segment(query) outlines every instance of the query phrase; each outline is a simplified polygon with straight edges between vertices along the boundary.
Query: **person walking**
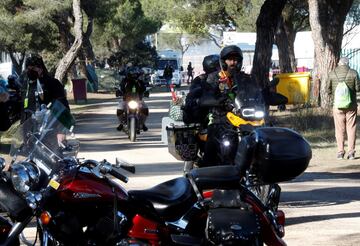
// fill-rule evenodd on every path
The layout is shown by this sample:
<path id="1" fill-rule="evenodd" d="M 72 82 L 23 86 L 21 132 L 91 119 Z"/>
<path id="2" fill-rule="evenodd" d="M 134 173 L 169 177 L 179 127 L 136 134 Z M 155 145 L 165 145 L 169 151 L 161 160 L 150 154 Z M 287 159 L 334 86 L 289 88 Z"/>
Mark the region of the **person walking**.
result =
<path id="1" fill-rule="evenodd" d="M 348 152 L 347 159 L 351 160 L 355 159 L 356 126 L 357 116 L 357 109 L 356 94 L 360 89 L 360 83 L 359 76 L 356 70 L 351 69 L 349 66 L 349 59 L 343 56 L 339 61 L 337 67 L 329 73 L 327 87 L 327 91 L 332 100 L 333 110 L 333 115 L 335 126 L 335 134 L 337 146 L 337 160 L 344 159 L 345 153 L 345 149 L 344 145 L 345 141 L 345 135 L 347 135 L 348 147 Z M 346 102 L 346 98 L 348 98 L 349 103 L 343 104 Z"/>
<path id="2" fill-rule="evenodd" d="M 191 83 L 194 78 L 193 76 L 193 72 L 194 68 L 193 69 L 192 64 L 190 61 L 187 67 L 187 76 L 188 74 L 187 83 L 189 85 Z"/>
<path id="3" fill-rule="evenodd" d="M 172 78 L 173 78 L 173 74 L 174 70 L 171 64 L 169 63 L 171 62 L 168 62 L 165 67 L 164 69 L 163 78 L 165 79 L 166 83 L 166 85 L 169 91 L 170 91 L 170 87 Z"/>

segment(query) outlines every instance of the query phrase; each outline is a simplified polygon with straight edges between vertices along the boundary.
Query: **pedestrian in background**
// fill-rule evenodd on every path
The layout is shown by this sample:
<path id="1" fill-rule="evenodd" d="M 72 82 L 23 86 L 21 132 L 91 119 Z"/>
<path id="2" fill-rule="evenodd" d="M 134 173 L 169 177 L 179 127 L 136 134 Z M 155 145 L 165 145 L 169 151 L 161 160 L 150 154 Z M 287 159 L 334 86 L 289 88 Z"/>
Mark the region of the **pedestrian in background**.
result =
<path id="1" fill-rule="evenodd" d="M 360 89 L 360 85 L 359 76 L 356 70 L 351 69 L 349 66 L 349 59 L 343 56 L 339 61 L 337 67 L 329 73 L 327 87 L 327 93 L 331 96 L 333 108 L 333 115 L 335 126 L 335 134 L 337 145 L 337 159 L 339 160 L 344 158 L 345 154 L 345 150 L 344 146 L 345 140 L 345 135 L 347 135 L 348 147 L 348 152 L 347 159 L 354 160 L 355 158 L 356 125 L 357 117 L 357 109 L 356 94 Z M 338 106 L 336 96 L 338 98 L 345 94 L 349 94 L 349 104 L 346 106 Z M 338 85 L 345 86 L 346 84 L 345 90 L 338 90 Z M 342 95 L 338 96 L 339 91 L 342 91 Z"/>
<path id="2" fill-rule="evenodd" d="M 171 79 L 172 81 L 174 69 L 170 63 L 171 62 L 168 62 L 165 67 L 164 70 L 163 76 L 166 82 L 166 84 L 168 88 L 169 92 L 170 91 Z"/>
<path id="3" fill-rule="evenodd" d="M 194 68 L 193 69 L 192 64 L 193 63 L 189 62 L 187 68 L 187 76 L 188 74 L 187 83 L 189 85 L 191 83 L 194 78 L 193 76 L 193 72 Z"/>

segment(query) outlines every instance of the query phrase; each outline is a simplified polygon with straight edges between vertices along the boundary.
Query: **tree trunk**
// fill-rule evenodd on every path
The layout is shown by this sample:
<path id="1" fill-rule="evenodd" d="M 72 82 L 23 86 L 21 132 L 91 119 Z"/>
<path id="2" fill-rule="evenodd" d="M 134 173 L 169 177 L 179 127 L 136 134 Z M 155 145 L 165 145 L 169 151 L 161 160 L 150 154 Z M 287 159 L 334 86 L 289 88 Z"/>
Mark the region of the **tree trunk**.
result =
<path id="1" fill-rule="evenodd" d="M 83 35 L 83 46 L 81 50 L 78 54 L 79 67 L 78 65 L 78 67 L 80 71 L 82 77 L 87 78 L 90 82 L 91 80 L 92 79 L 88 77 L 87 68 L 88 67 L 86 67 L 88 63 L 92 63 L 95 59 L 95 55 L 93 51 L 91 42 L 90 41 L 90 37 L 93 31 L 93 19 L 92 17 L 88 17 L 88 21 L 87 28 L 86 32 Z"/>
<path id="2" fill-rule="evenodd" d="M 73 0 L 73 12 L 75 20 L 74 25 L 75 38 L 74 42 L 71 47 L 66 54 L 60 61 L 57 68 L 55 75 L 55 76 L 58 80 L 62 82 L 66 76 L 66 74 L 76 58 L 78 53 L 80 50 L 82 46 L 83 40 L 83 32 L 82 28 L 83 22 L 83 18 L 80 5 L 81 5 L 81 0 Z"/>
<path id="3" fill-rule="evenodd" d="M 294 44 L 296 35 L 295 31 L 292 26 L 292 23 L 285 22 L 283 18 L 280 18 L 279 23 L 277 29 L 275 33 L 275 44 L 277 45 L 278 49 L 279 61 L 280 71 L 283 73 L 291 73 L 296 71 L 296 64 L 294 48 Z"/>
<path id="4" fill-rule="evenodd" d="M 256 82 L 259 86 L 264 87 L 267 83 L 269 79 L 268 75 L 271 64 L 272 49 L 274 41 L 274 37 L 275 31 L 277 27 L 279 19 L 286 2 L 286 0 L 266 0 L 262 6 L 260 12 L 259 16 L 256 23 L 257 29 L 257 38 L 255 47 L 255 51 L 252 71 L 252 75 Z"/>
<path id="5" fill-rule="evenodd" d="M 313 92 L 319 94 L 314 94 L 315 103 L 317 98 L 320 98 L 320 106 L 326 108 L 330 106 L 330 98 L 326 91 L 328 73 L 335 68 L 340 56 L 343 33 L 343 28 L 346 16 L 354 0 L 333 1 L 331 0 L 308 0 L 310 17 L 310 24 L 312 32 L 312 37 L 314 41 L 315 53 L 313 76 Z"/>
<path id="6" fill-rule="evenodd" d="M 17 58 L 16 55 L 17 57 L 16 53 L 11 50 L 8 50 L 8 52 L 10 56 L 12 63 L 15 69 L 16 74 L 19 76 L 21 75 L 23 65 L 25 58 L 25 51 L 21 52 Z"/>
<path id="7" fill-rule="evenodd" d="M 92 17 L 88 17 L 88 21 L 86 33 L 85 31 L 84 36 L 83 47 L 85 56 L 88 62 L 92 63 L 95 59 L 95 56 L 92 45 L 90 39 L 91 36 L 93 32 L 93 24 L 94 20 Z"/>

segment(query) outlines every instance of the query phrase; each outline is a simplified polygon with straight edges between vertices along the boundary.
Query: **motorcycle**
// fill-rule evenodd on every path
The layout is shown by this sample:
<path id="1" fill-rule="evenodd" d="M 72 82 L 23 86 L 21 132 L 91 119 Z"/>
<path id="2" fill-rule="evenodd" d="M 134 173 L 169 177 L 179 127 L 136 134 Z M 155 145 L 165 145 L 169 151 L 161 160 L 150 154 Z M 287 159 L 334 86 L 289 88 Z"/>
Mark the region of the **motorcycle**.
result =
<path id="1" fill-rule="evenodd" d="M 134 86 L 131 95 L 132 96 L 128 96 L 125 102 L 125 112 L 121 112 L 118 108 L 117 115 L 120 121 L 124 121 L 120 119 L 122 113 L 125 113 L 125 118 L 123 130 L 128 136 L 131 142 L 135 142 L 137 134 L 140 134 L 142 127 L 144 123 L 144 108 L 141 107 L 142 101 L 139 96 Z M 116 91 L 116 96 L 119 97 L 123 95 L 121 91 L 118 87 Z M 149 90 L 144 91 L 144 97 L 149 97 Z M 123 104 L 124 102 L 120 100 L 119 104 Z"/>
<path id="2" fill-rule="evenodd" d="M 27 120 L 19 131 L 19 138 L 15 139 L 12 150 L 13 159 L 9 171 L 3 170 L 4 162 L 0 161 L 1 171 L 0 204 L 14 222 L 9 232 L 9 224 L 0 220 L 0 226 L 7 229 L 0 232 L 1 245 L 11 245 L 18 242 L 20 233 L 35 217 L 39 237 L 40 245 L 215 245 L 223 244 L 250 245 L 286 245 L 282 239 L 284 215 L 279 211 L 273 211 L 272 202 L 280 193 L 272 188 L 266 195 L 267 200 L 257 195 L 253 190 L 254 186 L 266 183 L 274 183 L 289 180 L 301 174 L 306 168 L 311 157 L 310 146 L 300 135 L 290 130 L 281 128 L 259 128 L 247 137 L 239 148 L 235 166 L 210 167 L 192 170 L 187 176 L 173 179 L 146 190 L 125 190 L 114 178 L 126 183 L 128 179 L 122 170 L 135 172 L 135 168 L 123 161 L 119 161 L 114 165 L 105 160 L 99 162 L 94 160 L 78 160 L 54 140 L 58 133 L 66 134 L 72 128 L 73 122 L 66 112 L 54 106 L 40 118 Z M 272 142 L 274 134 L 278 137 Z"/>
<path id="3" fill-rule="evenodd" d="M 270 126 L 268 119 L 268 115 L 264 98 L 261 90 L 240 90 L 232 100 L 227 99 L 224 103 L 212 102 L 210 98 L 208 104 L 213 106 L 215 111 L 219 106 L 224 107 L 225 103 L 228 112 L 217 120 L 222 123 L 218 125 L 224 128 L 224 134 L 219 138 L 220 144 L 220 149 L 218 156 L 220 163 L 227 163 L 231 164 L 234 161 L 228 161 L 230 155 L 236 151 L 237 145 L 243 137 L 249 134 L 256 128 L 261 127 Z M 178 126 L 172 125 L 166 127 L 169 141 L 168 148 L 170 153 L 178 160 L 184 161 L 184 171 L 185 173 L 194 168 L 198 162 L 202 161 L 204 150 L 201 146 L 204 146 L 207 139 L 207 131 L 202 129 L 200 125 L 197 124 L 193 125 Z"/>

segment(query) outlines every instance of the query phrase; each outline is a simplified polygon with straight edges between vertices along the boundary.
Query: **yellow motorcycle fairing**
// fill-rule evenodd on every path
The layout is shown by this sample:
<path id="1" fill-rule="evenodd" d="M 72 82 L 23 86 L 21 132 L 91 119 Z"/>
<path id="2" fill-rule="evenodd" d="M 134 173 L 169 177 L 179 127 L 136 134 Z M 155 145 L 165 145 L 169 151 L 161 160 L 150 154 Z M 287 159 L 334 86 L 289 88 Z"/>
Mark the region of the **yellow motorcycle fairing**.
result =
<path id="1" fill-rule="evenodd" d="M 229 121 L 233 126 L 238 127 L 241 125 L 245 125 L 260 126 L 264 125 L 265 123 L 264 119 L 252 121 L 249 121 L 245 120 L 231 112 L 228 112 L 226 116 Z"/>

